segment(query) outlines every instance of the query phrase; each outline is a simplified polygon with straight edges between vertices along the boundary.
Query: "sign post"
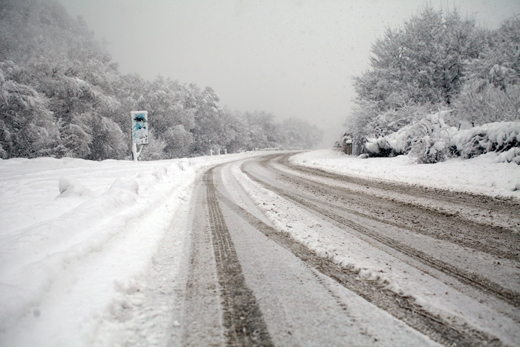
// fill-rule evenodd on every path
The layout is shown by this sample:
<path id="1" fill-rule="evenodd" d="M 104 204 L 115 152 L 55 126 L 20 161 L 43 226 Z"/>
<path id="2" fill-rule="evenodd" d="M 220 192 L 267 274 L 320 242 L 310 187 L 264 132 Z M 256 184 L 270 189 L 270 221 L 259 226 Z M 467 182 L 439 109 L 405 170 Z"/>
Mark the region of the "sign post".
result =
<path id="1" fill-rule="evenodd" d="M 132 153 L 134 162 L 137 162 L 139 156 L 142 150 L 144 145 L 148 144 L 148 126 L 147 111 L 131 111 L 132 125 Z M 137 152 L 137 145 L 141 145 L 139 152 Z"/>

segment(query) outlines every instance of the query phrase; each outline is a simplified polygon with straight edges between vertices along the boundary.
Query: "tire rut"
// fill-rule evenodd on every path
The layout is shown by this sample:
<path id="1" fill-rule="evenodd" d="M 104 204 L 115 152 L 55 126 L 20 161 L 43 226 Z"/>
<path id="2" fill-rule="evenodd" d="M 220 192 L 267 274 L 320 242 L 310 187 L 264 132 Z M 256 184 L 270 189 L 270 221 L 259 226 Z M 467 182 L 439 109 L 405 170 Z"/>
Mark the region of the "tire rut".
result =
<path id="1" fill-rule="evenodd" d="M 312 211 L 317 212 L 333 223 L 340 227 L 346 226 L 359 232 L 371 238 L 406 255 L 413 258 L 430 267 L 440 271 L 452 277 L 485 293 L 490 294 L 503 301 L 515 307 L 520 307 L 520 293 L 503 287 L 476 274 L 467 272 L 428 255 L 422 252 L 376 232 L 360 224 L 349 220 L 331 211 L 330 207 L 326 207 L 322 208 L 310 202 L 308 197 L 289 193 L 287 191 L 274 186 L 246 172 L 242 165 L 242 171 L 251 179 L 272 191 Z M 288 157 L 288 155 L 273 155 L 265 158 L 261 162 L 265 167 L 267 162 L 273 160 L 280 160 Z M 286 175 L 280 172 L 275 168 L 269 167 L 269 170 L 274 170 L 280 175 Z M 308 181 L 302 178 L 291 178 L 303 182 Z M 317 183 L 310 182 L 309 184 L 317 185 Z"/>
<path id="2" fill-rule="evenodd" d="M 346 267 L 338 265 L 330 259 L 320 256 L 306 246 L 293 239 L 290 235 L 276 230 L 245 210 L 217 191 L 216 193 L 219 200 L 225 204 L 238 215 L 269 238 L 288 250 L 314 270 L 334 280 L 346 288 L 420 332 L 435 341 L 447 346 L 477 346 L 481 345 L 492 346 L 502 346 L 501 342 L 494 337 L 465 325 L 456 324 L 444 321 L 442 318 L 434 316 L 422 308 L 412 297 L 399 295 L 387 288 L 388 283 L 378 280 L 372 280 L 361 277 L 358 270 L 353 267 Z"/>
<path id="3" fill-rule="evenodd" d="M 520 209 L 520 201 L 512 198 L 497 197 L 493 197 L 472 193 L 452 191 L 438 188 L 424 187 L 394 182 L 381 181 L 332 173 L 324 170 L 300 166 L 292 163 L 287 159 L 295 154 L 287 154 L 285 155 L 272 156 L 266 160 L 274 159 L 283 165 L 291 169 L 311 174 L 342 181 L 358 185 L 369 186 L 388 191 L 398 191 L 409 195 L 431 199 L 443 202 L 447 202 L 480 208 L 486 204 L 486 208 L 495 211 L 506 211 L 517 214 Z"/>
<path id="4" fill-rule="evenodd" d="M 462 218 L 456 213 L 444 212 L 433 210 L 407 202 L 390 200 L 363 193 L 351 191 L 349 189 L 336 187 L 328 189 L 317 183 L 304 178 L 291 176 L 270 165 L 267 159 L 260 163 L 276 173 L 289 184 L 296 185 L 299 190 L 310 191 L 313 196 L 317 195 L 327 197 L 336 201 L 341 201 L 343 205 L 355 206 L 351 208 L 341 207 L 349 212 L 417 233 L 429 236 L 433 238 L 453 243 L 501 258 L 520 262 L 520 236 L 518 232 L 500 227 L 482 224 Z M 360 179 L 330 174 L 320 170 L 314 170 L 287 165 L 285 160 L 279 160 L 275 157 L 275 161 L 284 161 L 282 165 L 286 165 L 292 169 L 319 175 L 323 177 L 350 182 L 350 178 L 359 184 Z M 403 189 L 402 186 L 390 185 L 400 193 L 404 190 L 408 193 L 418 191 L 420 197 L 439 201 L 441 200 L 432 193 L 428 195 L 418 188 Z M 491 208 L 496 209 L 503 205 L 508 205 L 510 209 L 517 211 L 515 208 L 516 204 L 498 200 L 498 205 Z M 363 186 L 369 187 L 373 184 L 379 189 L 383 189 L 380 183 L 365 180 Z M 442 192 L 447 195 L 454 194 L 460 200 L 463 193 Z M 492 198 L 481 197 L 480 209 L 483 201 L 488 201 Z M 385 187 L 385 191 L 392 191 L 392 189 Z M 410 211 L 405 214 L 403 209 Z M 436 224 L 436 228 L 431 227 Z"/>
<path id="5" fill-rule="evenodd" d="M 216 196 L 216 190 L 213 180 L 213 170 L 209 170 L 204 177 L 206 189 L 210 225 L 215 256 L 218 281 L 220 286 L 221 298 L 223 309 L 223 323 L 228 346 L 274 346 L 259 306 L 253 293 L 247 286 L 239 261 Z"/>
<path id="6" fill-rule="evenodd" d="M 484 244 L 475 237 L 468 238 L 466 237 L 460 237 L 456 238 L 442 234 L 429 232 L 426 228 L 416 227 L 421 222 L 414 222 L 414 227 L 402 223 L 390 221 L 387 219 L 376 216 L 377 212 L 373 213 L 368 213 L 355 209 L 337 205 L 320 200 L 314 197 L 305 196 L 308 200 L 334 209 L 378 222 L 382 224 L 399 228 L 418 234 L 424 235 L 435 239 L 452 243 L 500 258 L 516 261 L 519 261 L 519 255 L 517 251 L 513 250 L 503 250 L 488 244 Z"/>
<path id="7" fill-rule="evenodd" d="M 186 284 L 186 294 L 184 308 L 182 343 L 183 347 L 204 345 L 211 346 L 220 346 L 224 344 L 224 339 L 222 325 L 222 316 L 216 266 L 207 214 L 207 201 L 204 190 L 199 189 L 198 200 L 201 206 L 197 206 L 193 216 L 197 215 L 200 218 L 193 218 L 191 238 L 191 250 L 189 260 L 189 272 Z"/>
<path id="8" fill-rule="evenodd" d="M 468 273 L 453 266 L 393 239 L 380 234 L 360 224 L 347 219 L 331 211 L 328 207 L 322 208 L 308 201 L 308 199 L 288 192 L 265 182 L 257 178 L 246 172 L 251 179 L 277 194 L 286 198 L 308 209 L 325 217 L 340 227 L 347 227 L 355 230 L 369 237 L 410 257 L 417 260 L 426 265 L 447 274 L 461 282 L 471 286 L 485 293 L 491 294 L 501 300 L 515 307 L 520 307 L 520 293 L 514 291 L 503 287 L 480 276 L 474 273 Z"/>

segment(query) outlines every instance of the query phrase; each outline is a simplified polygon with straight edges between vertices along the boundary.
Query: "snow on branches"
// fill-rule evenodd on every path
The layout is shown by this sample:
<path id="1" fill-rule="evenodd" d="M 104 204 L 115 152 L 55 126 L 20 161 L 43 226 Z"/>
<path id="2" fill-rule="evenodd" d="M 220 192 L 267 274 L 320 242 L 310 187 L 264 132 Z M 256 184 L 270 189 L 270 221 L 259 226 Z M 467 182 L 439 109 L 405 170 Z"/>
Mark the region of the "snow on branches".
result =
<path id="1" fill-rule="evenodd" d="M 442 161 L 449 157 L 460 157 L 467 159 L 491 152 L 499 153 L 497 160 L 503 162 L 512 162 L 520 164 L 520 121 L 510 122 L 500 122 L 490 123 L 468 129 L 460 129 L 456 127 L 446 125 L 444 121 L 444 114 L 440 112 L 428 115 L 418 123 L 404 127 L 395 133 L 377 138 L 369 138 L 365 146 L 367 153 L 371 156 L 391 156 L 408 154 L 418 163 L 434 163 Z"/>

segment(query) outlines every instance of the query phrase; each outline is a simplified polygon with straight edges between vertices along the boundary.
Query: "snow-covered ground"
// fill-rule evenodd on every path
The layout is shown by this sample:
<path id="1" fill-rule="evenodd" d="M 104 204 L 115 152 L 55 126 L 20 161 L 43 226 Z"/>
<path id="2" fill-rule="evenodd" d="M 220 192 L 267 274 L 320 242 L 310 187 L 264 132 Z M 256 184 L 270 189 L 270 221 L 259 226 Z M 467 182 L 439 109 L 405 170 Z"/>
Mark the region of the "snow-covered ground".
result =
<path id="1" fill-rule="evenodd" d="M 138 291 L 135 284 L 141 282 L 149 269 L 167 231 L 182 240 L 184 229 L 175 226 L 176 211 L 190 200 L 197 176 L 213 165 L 254 155 L 259 153 L 242 154 L 149 162 L 109 161 L 97 162 L 75 159 L 55 159 L 49 158 L 0 160 L 0 327 L 0 346 L 81 346 L 107 340 L 97 335 L 111 332 L 103 327 L 124 303 L 120 302 L 122 295 Z M 361 159 L 326 150 L 298 154 L 292 160 L 298 164 L 377 179 L 410 183 L 498 196 L 520 198 L 520 166 L 515 164 L 496 163 L 494 154 L 490 154 L 469 160 L 450 160 L 441 164 L 423 165 L 410 164 L 407 157 Z M 170 250 L 173 264 L 178 263 L 183 248 L 179 241 L 178 249 Z"/>
<path id="2" fill-rule="evenodd" d="M 0 346 L 74 346 L 91 345 L 93 334 L 108 317 L 121 293 L 131 291 L 133 284 L 145 275 L 166 231 L 175 230 L 172 219 L 179 207 L 189 201 L 197 176 L 212 165 L 250 156 L 251 152 L 242 154 L 149 162 L 107 161 L 98 162 L 66 158 L 60 160 L 49 158 L 0 160 Z"/>
<path id="3" fill-rule="evenodd" d="M 499 162 L 497 153 L 488 153 L 472 159 L 466 160 L 458 158 L 435 164 L 416 164 L 407 156 L 399 156 L 391 158 L 372 158 L 364 159 L 354 156 L 345 155 L 341 152 L 330 150 L 320 150 L 299 154 L 291 158 L 292 162 L 299 165 L 321 169 L 332 172 L 373 179 L 403 183 L 436 188 L 494 196 L 520 198 L 520 165 L 513 163 Z"/>

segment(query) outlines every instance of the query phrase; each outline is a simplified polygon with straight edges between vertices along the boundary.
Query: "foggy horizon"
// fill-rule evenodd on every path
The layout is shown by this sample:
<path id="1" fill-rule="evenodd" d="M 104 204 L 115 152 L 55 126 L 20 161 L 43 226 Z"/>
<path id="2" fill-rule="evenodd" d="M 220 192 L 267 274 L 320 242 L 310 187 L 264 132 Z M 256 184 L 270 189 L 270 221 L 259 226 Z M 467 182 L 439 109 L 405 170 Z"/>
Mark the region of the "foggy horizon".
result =
<path id="1" fill-rule="evenodd" d="M 73 17 L 82 17 L 97 39 L 108 42 L 107 49 L 123 74 L 137 74 L 150 81 L 160 76 L 188 84 L 193 83 L 202 88 L 212 87 L 220 99 L 220 106 L 243 112 L 265 111 L 274 115 L 276 119 L 299 118 L 324 129 L 323 147 L 330 146 L 343 130 L 343 123 L 354 105 L 352 101 L 355 94 L 351 79 L 369 69 L 370 50 L 376 39 L 382 37 L 386 28 L 396 29 L 427 5 L 451 11 L 456 7 L 462 17 L 474 18 L 480 27 L 497 28 L 503 21 L 520 13 L 520 3 L 510 0 L 488 2 L 464 0 L 431 2 L 401 1 L 269 1 L 265 2 L 247 1 L 176 1 L 156 0 L 147 2 L 138 0 L 123 1 L 119 0 L 59 0 Z"/>

